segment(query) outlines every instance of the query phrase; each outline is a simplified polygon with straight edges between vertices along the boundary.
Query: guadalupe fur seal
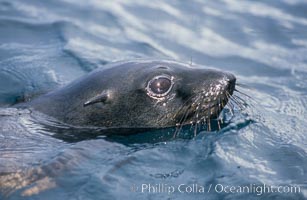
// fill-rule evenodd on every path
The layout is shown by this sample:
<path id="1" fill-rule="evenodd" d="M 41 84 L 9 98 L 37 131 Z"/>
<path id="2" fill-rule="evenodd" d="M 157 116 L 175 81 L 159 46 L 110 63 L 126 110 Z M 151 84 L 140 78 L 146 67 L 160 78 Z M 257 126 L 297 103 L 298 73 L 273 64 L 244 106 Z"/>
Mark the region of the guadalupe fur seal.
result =
<path id="1" fill-rule="evenodd" d="M 221 111 L 227 103 L 235 88 L 236 79 L 234 75 L 226 72 L 199 66 L 186 64 L 173 61 L 139 60 L 134 61 L 120 62 L 106 65 L 97 69 L 62 88 L 46 94 L 21 105 L 32 110 L 38 111 L 54 118 L 66 124 L 79 127 L 103 127 L 107 129 L 115 128 L 117 133 L 121 133 L 124 129 L 123 134 L 128 134 L 131 129 L 134 133 L 140 130 L 174 127 L 180 125 L 205 123 L 209 120 L 218 117 Z"/>

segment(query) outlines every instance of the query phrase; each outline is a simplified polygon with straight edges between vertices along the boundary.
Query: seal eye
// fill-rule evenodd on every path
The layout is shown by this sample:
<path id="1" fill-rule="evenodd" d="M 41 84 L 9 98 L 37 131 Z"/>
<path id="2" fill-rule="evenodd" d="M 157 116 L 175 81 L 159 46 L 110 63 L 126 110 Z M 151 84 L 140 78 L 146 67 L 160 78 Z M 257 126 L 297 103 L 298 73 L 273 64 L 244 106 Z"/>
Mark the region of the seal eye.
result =
<path id="1" fill-rule="evenodd" d="M 157 76 L 150 80 L 147 85 L 146 89 L 148 93 L 148 95 L 155 97 L 159 97 L 158 98 L 166 96 L 170 91 L 171 90 L 173 85 L 172 78 L 168 76 L 164 75 L 160 76 Z"/>

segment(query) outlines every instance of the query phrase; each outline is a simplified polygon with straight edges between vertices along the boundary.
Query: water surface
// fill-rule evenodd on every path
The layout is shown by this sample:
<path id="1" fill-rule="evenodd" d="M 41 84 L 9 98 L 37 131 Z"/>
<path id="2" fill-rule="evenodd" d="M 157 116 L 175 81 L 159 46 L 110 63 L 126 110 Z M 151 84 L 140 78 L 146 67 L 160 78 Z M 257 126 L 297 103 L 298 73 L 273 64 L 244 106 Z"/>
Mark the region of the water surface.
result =
<path id="1" fill-rule="evenodd" d="M 1 118 L 0 137 L 0 199 L 183 199 L 307 199 L 307 193 L 307 125 L 307 2 L 303 0 L 251 1 L 146 1 L 51 0 L 47 1 L 30 0 L 26 1 L 18 0 L 8 1 L 0 0 L 0 114 Z M 237 76 L 238 82 L 248 86 L 243 91 L 254 99 L 247 100 L 250 106 L 242 112 L 238 107 L 221 131 L 210 132 L 202 131 L 196 138 L 190 139 L 181 138 L 163 141 L 145 140 L 151 133 L 125 138 L 108 139 L 104 137 L 76 142 L 70 142 L 57 137 L 51 137 L 54 133 L 34 123 L 28 111 L 8 108 L 14 104 L 55 89 L 105 64 L 115 61 L 136 58 L 174 59 L 183 62 L 208 66 L 232 72 Z M 264 185 L 275 187 L 299 187 L 301 192 L 260 192 L 259 188 L 253 192 L 238 192 L 220 191 L 222 186 L 248 186 L 253 188 Z M 203 193 L 200 186 L 204 187 Z"/>

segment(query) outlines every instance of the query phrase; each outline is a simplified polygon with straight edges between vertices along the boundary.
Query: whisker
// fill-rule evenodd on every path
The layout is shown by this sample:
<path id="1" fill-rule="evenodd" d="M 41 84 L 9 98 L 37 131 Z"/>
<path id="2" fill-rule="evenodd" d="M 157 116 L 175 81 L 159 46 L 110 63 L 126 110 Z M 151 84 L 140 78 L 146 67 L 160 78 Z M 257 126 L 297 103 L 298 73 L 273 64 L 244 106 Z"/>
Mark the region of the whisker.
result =
<path id="1" fill-rule="evenodd" d="M 174 139 L 181 130 L 183 125 L 184 120 L 185 121 L 184 119 L 185 117 L 188 113 L 189 108 L 191 108 L 191 105 L 190 105 L 186 107 L 185 106 L 190 100 L 196 96 L 196 95 L 197 94 L 193 95 L 186 100 L 181 106 L 176 113 L 175 116 L 178 115 L 179 112 L 183 110 L 182 109 L 186 108 L 185 109 L 184 114 L 182 116 L 177 124 L 178 124 L 174 133 L 174 135 L 173 137 Z"/>
<path id="2" fill-rule="evenodd" d="M 237 104 L 237 106 L 241 109 L 239 110 L 244 110 L 245 108 L 242 104 L 242 103 L 237 100 L 233 95 L 231 99 L 231 100 Z"/>
<path id="3" fill-rule="evenodd" d="M 226 106 L 228 107 L 231 115 L 233 116 L 234 115 L 234 111 L 232 107 L 228 104 Z"/>
<path id="4" fill-rule="evenodd" d="M 254 99 L 252 97 L 239 90 L 235 88 L 234 91 L 235 91 L 249 98 Z"/>
<path id="5" fill-rule="evenodd" d="M 218 113 L 220 113 L 220 108 L 221 110 L 220 103 L 221 99 L 219 96 L 218 101 L 217 107 L 219 107 L 216 109 L 216 113 L 218 126 L 218 130 L 222 129 L 221 128 L 220 126 Z"/>
<path id="6" fill-rule="evenodd" d="M 206 120 L 208 121 L 207 124 L 207 131 L 211 131 L 211 122 L 210 117 Z"/>
<path id="7" fill-rule="evenodd" d="M 201 108 L 200 102 L 197 107 L 197 109 L 196 113 L 193 118 L 193 122 L 195 123 L 194 132 L 194 138 L 196 136 L 197 132 L 198 119 L 200 110 L 201 109 L 200 106 Z"/>
<path id="8" fill-rule="evenodd" d="M 231 100 L 232 100 L 232 99 L 229 93 L 227 91 L 226 94 L 227 100 L 230 105 L 232 108 L 233 110 L 234 108 L 234 106 Z"/>
<path id="9" fill-rule="evenodd" d="M 220 96 L 219 101 L 218 108 L 218 112 L 221 113 L 222 109 L 223 107 L 224 109 L 223 101 L 223 99 L 222 101 Z M 223 123 L 222 119 L 221 114 L 219 114 L 218 119 L 218 121 L 222 124 Z M 221 106 L 222 104 L 222 108 Z"/>
<path id="10" fill-rule="evenodd" d="M 252 88 L 248 85 L 241 83 L 236 83 L 235 85 L 243 88 L 250 89 Z"/>
<path id="11" fill-rule="evenodd" d="M 184 123 L 186 120 L 188 115 L 188 111 L 190 107 L 190 106 L 186 108 L 185 113 L 182 117 L 180 121 L 179 122 L 179 129 L 176 129 L 176 130 L 173 137 L 175 138 L 177 135 L 178 134 L 179 134 L 183 127 Z"/>
<path id="12" fill-rule="evenodd" d="M 234 115 L 234 106 L 231 100 L 231 96 L 230 98 L 229 94 L 226 93 L 226 97 L 228 102 L 226 105 L 229 109 L 232 116 Z"/>
<path id="13" fill-rule="evenodd" d="M 257 104 L 257 102 L 252 100 L 253 99 L 248 99 L 253 101 L 251 102 L 253 103 L 247 103 L 245 99 L 241 98 L 240 96 L 234 95 L 232 95 L 236 98 L 238 98 L 236 99 L 241 101 L 245 108 L 249 107 L 256 108 L 255 105 L 252 104 L 255 103 Z"/>
<path id="14" fill-rule="evenodd" d="M 247 107 L 247 103 L 241 98 L 235 95 L 231 96 L 233 97 L 233 99 L 237 101 L 242 107 L 246 108 Z"/>
<path id="15" fill-rule="evenodd" d="M 259 102 L 255 100 L 255 99 L 248 95 L 238 90 L 234 90 L 240 94 L 244 95 L 243 96 L 248 98 L 249 102 L 251 102 L 255 104 L 259 104 Z M 255 106 L 251 104 L 249 104 L 247 105 L 249 105 L 253 107 Z M 234 95 L 237 97 L 238 97 L 238 95 Z M 247 104 L 246 101 L 244 100 L 246 104 Z"/>
<path id="16" fill-rule="evenodd" d="M 211 106 L 208 106 L 208 116 L 207 114 L 208 117 L 206 121 L 207 123 L 207 131 L 211 131 L 210 120 L 211 115 L 210 110 L 211 110 Z"/>
<path id="17" fill-rule="evenodd" d="M 239 100 L 244 104 L 247 104 L 245 100 L 246 99 L 244 99 L 237 95 L 233 95 L 233 97 L 237 98 Z"/>
<path id="18" fill-rule="evenodd" d="M 194 137 L 196 137 L 197 133 L 197 123 L 198 125 L 197 121 L 195 124 L 194 133 Z"/>
<path id="19" fill-rule="evenodd" d="M 198 123 L 201 123 L 197 121 L 199 121 L 199 114 L 202 108 L 204 101 L 206 98 L 202 97 L 202 99 L 200 103 L 198 105 L 198 109 L 196 113 L 196 119 L 195 124 L 194 137 L 195 137 L 197 133 Z"/>
<path id="20" fill-rule="evenodd" d="M 186 106 L 184 105 L 188 105 L 187 104 L 190 100 L 196 96 L 196 94 L 195 94 L 190 97 L 183 103 L 175 114 L 175 116 Z"/>
<path id="21" fill-rule="evenodd" d="M 197 133 L 198 123 L 199 114 L 201 107 L 201 103 L 198 103 L 197 109 L 195 114 L 194 115 L 193 119 L 193 123 L 195 123 L 194 132 L 194 137 L 195 137 Z"/>
<path id="22" fill-rule="evenodd" d="M 235 105 L 239 107 L 240 111 L 241 110 L 243 109 L 237 104 L 239 103 L 235 101 L 234 98 L 230 98 L 229 101 L 230 105 L 232 105 L 234 111 Z"/>

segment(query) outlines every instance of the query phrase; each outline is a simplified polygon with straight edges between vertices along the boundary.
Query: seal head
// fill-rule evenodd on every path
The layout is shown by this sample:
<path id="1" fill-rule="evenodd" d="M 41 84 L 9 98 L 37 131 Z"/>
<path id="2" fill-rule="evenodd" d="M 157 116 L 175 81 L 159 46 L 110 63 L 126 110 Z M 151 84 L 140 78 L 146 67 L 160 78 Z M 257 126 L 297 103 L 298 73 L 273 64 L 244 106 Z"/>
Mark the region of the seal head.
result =
<path id="1" fill-rule="evenodd" d="M 67 124 L 85 127 L 126 128 L 140 129 L 149 128 L 162 128 L 199 122 L 208 120 L 218 117 L 221 111 L 227 103 L 235 88 L 235 84 L 236 80 L 235 76 L 229 73 L 194 65 L 193 66 L 173 61 L 133 61 L 129 62 L 121 62 L 104 66 L 77 80 L 64 87 L 40 97 L 26 104 L 29 107 L 51 116 Z"/>

